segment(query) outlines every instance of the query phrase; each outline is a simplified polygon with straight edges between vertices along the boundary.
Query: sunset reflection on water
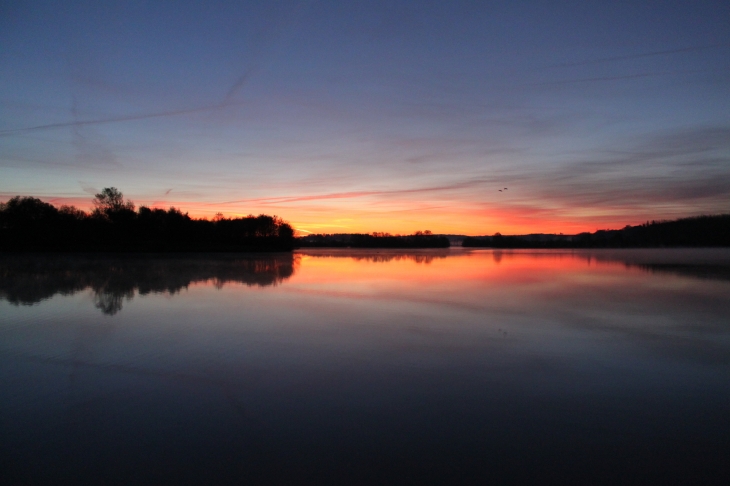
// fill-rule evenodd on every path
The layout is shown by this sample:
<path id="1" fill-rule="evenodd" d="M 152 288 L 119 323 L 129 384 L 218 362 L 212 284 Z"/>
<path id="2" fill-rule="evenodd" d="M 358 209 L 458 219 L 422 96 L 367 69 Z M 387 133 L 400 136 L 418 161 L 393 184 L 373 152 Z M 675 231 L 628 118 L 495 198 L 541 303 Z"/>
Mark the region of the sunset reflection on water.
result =
<path id="1" fill-rule="evenodd" d="M 1 483 L 154 483 L 163 478 L 179 484 L 226 483 L 408 484 L 557 482 L 642 484 L 672 481 L 725 484 L 730 443 L 730 253 L 725 250 L 558 251 L 500 251 L 455 249 L 434 251 L 310 250 L 278 255 L 80 256 L 0 259 L 0 423 Z"/>

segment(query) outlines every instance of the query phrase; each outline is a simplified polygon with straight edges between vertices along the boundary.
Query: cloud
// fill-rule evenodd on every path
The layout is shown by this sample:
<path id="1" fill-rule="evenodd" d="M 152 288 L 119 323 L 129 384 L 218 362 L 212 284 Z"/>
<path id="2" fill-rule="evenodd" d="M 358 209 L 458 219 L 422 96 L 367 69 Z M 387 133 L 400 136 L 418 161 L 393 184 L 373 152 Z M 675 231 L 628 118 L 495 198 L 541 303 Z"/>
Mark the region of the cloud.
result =
<path id="1" fill-rule="evenodd" d="M 627 149 L 622 151 L 609 150 L 595 154 L 586 154 L 585 158 L 568 162 L 556 168 L 533 171 L 523 183 L 531 187 L 535 198 L 566 207 L 602 209 L 631 208 L 649 210 L 653 208 L 683 206 L 689 209 L 695 207 L 718 211 L 725 209 L 730 198 L 730 127 L 717 126 L 694 128 L 639 137 L 628 143 Z"/>
<path id="2" fill-rule="evenodd" d="M 95 196 L 96 194 L 100 192 L 96 187 L 92 186 L 85 182 L 81 181 L 78 182 L 83 191 L 87 193 Z"/>

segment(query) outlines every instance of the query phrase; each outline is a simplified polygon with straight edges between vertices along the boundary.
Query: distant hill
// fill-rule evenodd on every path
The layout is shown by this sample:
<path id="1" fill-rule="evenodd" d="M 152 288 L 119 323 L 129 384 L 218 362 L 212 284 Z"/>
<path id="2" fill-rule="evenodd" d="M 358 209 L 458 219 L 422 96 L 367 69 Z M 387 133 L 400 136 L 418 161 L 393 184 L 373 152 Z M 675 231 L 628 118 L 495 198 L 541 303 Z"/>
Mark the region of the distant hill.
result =
<path id="1" fill-rule="evenodd" d="M 600 230 L 593 233 L 583 233 L 576 235 L 535 234 L 523 235 L 502 235 L 498 233 L 492 236 L 466 237 L 461 245 L 465 247 L 518 248 L 618 248 L 683 247 L 730 247 L 730 214 L 692 217 L 669 221 L 653 221 L 637 226 L 630 226 L 617 230 Z"/>

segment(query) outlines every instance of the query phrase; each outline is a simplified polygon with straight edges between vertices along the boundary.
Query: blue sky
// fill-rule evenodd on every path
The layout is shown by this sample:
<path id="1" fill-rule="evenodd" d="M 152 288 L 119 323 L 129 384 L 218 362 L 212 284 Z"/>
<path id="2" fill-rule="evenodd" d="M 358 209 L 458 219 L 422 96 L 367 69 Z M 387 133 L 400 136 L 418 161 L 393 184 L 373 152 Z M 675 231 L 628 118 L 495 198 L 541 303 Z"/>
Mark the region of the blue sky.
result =
<path id="1" fill-rule="evenodd" d="M 728 212 L 730 203 L 730 5 L 726 2 L 199 2 L 4 2 L 0 6 L 0 199 L 20 194 L 87 208 L 95 191 L 116 185 L 137 204 L 180 207 L 194 215 L 266 213 L 282 216 L 304 232 L 432 231 L 477 234 L 541 231 L 572 232 L 706 213 Z"/>

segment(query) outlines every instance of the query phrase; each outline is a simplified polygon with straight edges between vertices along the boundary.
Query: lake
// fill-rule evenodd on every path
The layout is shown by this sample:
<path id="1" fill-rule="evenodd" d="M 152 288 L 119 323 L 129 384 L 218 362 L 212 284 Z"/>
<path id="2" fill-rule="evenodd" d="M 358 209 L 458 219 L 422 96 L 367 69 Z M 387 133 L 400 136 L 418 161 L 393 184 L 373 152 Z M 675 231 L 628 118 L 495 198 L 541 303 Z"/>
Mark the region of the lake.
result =
<path id="1" fill-rule="evenodd" d="M 317 249 L 277 255 L 71 256 L 7 255 L 0 257 L 0 481 L 4 484 L 507 484 L 730 484 L 730 249 L 679 250 L 501 251 L 454 248 L 445 250 L 397 251 Z"/>

